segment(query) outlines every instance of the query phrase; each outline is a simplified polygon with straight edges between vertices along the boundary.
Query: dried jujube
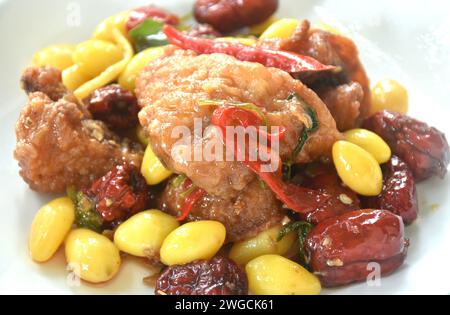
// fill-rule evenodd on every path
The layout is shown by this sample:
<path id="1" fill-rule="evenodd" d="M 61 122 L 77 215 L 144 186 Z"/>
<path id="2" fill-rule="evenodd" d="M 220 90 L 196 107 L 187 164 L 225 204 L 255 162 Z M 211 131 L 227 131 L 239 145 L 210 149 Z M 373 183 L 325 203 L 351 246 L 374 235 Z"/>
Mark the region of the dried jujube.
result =
<path id="1" fill-rule="evenodd" d="M 174 265 L 164 270 L 157 280 L 155 293 L 159 295 L 244 295 L 248 294 L 248 284 L 246 274 L 239 266 L 229 259 L 224 257 L 217 256 L 209 260 L 200 260 L 184 265 Z"/>
<path id="2" fill-rule="evenodd" d="M 406 256 L 409 243 L 404 236 L 404 225 L 401 217 L 386 210 L 365 209 L 346 213 L 340 216 L 326 220 L 315 226 L 306 238 L 306 251 L 309 258 L 312 271 L 318 276 L 323 286 L 330 287 L 348 284 L 354 282 L 364 281 L 373 271 L 370 264 L 378 264 L 379 276 L 389 274 L 401 266 Z"/>

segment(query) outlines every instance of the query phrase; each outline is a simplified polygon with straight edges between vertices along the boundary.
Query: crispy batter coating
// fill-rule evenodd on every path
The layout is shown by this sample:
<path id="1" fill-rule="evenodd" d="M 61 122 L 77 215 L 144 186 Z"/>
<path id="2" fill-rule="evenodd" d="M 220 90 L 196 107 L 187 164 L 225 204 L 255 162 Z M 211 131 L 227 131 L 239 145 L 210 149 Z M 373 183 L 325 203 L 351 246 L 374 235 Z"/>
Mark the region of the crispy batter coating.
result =
<path id="1" fill-rule="evenodd" d="M 319 129 L 313 133 L 297 158 L 297 162 L 308 162 L 324 155 L 329 155 L 333 143 L 341 137 L 336 128 L 335 122 L 324 104 L 315 93 L 283 71 L 273 68 L 268 68 L 260 64 L 238 61 L 233 57 L 222 54 L 202 55 L 196 56 L 193 52 L 178 50 L 172 53 L 173 48 L 169 48 L 167 57 L 152 61 L 138 78 L 136 92 L 140 106 L 143 107 L 139 115 L 141 123 L 149 136 L 154 151 L 166 166 L 177 173 L 182 173 L 189 177 L 196 185 L 206 190 L 209 194 L 223 198 L 235 198 L 255 177 L 241 162 L 231 161 L 194 161 L 174 159 L 170 152 L 180 138 L 171 136 L 173 129 L 178 126 L 187 126 L 193 135 L 194 125 L 194 118 L 199 118 L 203 123 L 203 130 L 208 126 L 215 107 L 198 106 L 200 100 L 218 99 L 253 103 L 259 105 L 271 126 L 284 126 L 287 131 L 285 139 L 280 143 L 280 155 L 283 160 L 289 159 L 307 119 L 303 104 L 294 100 L 288 101 L 289 95 L 295 93 L 318 114 Z M 217 136 L 211 131 L 200 136 L 197 143 L 202 143 Z"/>
<path id="2" fill-rule="evenodd" d="M 319 95 L 328 107 L 336 122 L 339 130 L 347 130 L 356 127 L 356 123 L 359 119 L 360 115 L 360 111 L 361 101 L 364 96 L 363 88 L 356 82 L 352 82 L 347 84 L 342 84 L 336 87 L 329 88 L 322 91 Z"/>
<path id="3" fill-rule="evenodd" d="M 22 89 L 28 94 L 35 92 L 41 92 L 47 95 L 51 100 L 56 101 L 62 98 L 71 94 L 62 83 L 61 71 L 55 68 L 47 67 L 43 68 L 33 67 L 28 67 L 22 75 L 21 82 Z"/>
<path id="4" fill-rule="evenodd" d="M 21 169 L 20 174 L 33 190 L 41 192 L 64 192 L 68 186 L 74 185 L 78 188 L 89 186 L 95 179 L 102 176 L 115 165 L 124 161 L 139 166 L 142 159 L 142 150 L 127 140 L 122 140 L 114 134 L 100 121 L 92 120 L 90 115 L 83 106 L 78 103 L 71 94 L 66 91 L 59 94 L 64 96 L 55 102 L 43 92 L 33 92 L 29 94 L 29 102 L 22 110 L 16 126 L 17 143 L 14 155 Z M 55 85 L 48 84 L 40 86 L 39 82 L 31 82 L 32 86 L 39 87 L 45 91 L 56 91 Z M 58 84 L 58 71 L 53 71 L 54 79 L 49 81 Z M 49 74 L 48 70 L 42 69 L 42 73 L 34 78 L 40 78 Z M 25 71 L 27 73 L 39 73 L 39 69 Z"/>
<path id="5" fill-rule="evenodd" d="M 335 120 L 339 130 L 345 130 L 359 126 L 367 116 L 369 112 L 371 104 L 371 96 L 369 80 L 359 59 L 357 47 L 352 40 L 346 37 L 321 30 L 310 28 L 310 22 L 305 19 L 299 26 L 291 37 L 287 39 L 270 39 L 262 41 L 260 45 L 274 49 L 278 49 L 295 52 L 312 57 L 324 64 L 339 66 L 341 70 L 339 73 L 316 73 L 309 75 L 301 75 L 299 78 L 315 91 L 329 108 Z"/>
<path id="6" fill-rule="evenodd" d="M 280 156 L 285 161 L 290 158 L 306 123 L 310 123 L 310 117 L 306 114 L 305 105 L 311 107 L 317 114 L 319 128 L 311 136 L 295 162 L 309 162 L 319 157 L 329 155 L 333 143 L 342 137 L 336 129 L 335 122 L 327 108 L 315 93 L 283 71 L 254 63 L 237 61 L 234 57 L 222 54 L 201 55 L 197 56 L 192 52 L 179 50 L 169 46 L 166 57 L 151 62 L 138 78 L 136 93 L 142 110 L 139 115 L 140 121 L 149 137 L 153 150 L 166 166 L 177 173 L 185 174 L 195 185 L 206 190 L 207 194 L 195 203 L 188 218 L 189 221 L 207 219 L 221 221 L 227 227 L 227 241 L 235 241 L 245 239 L 280 222 L 285 214 L 285 210 L 270 189 L 264 188 L 255 176 L 241 161 L 210 161 L 203 159 L 196 161 L 192 159 L 180 159 L 170 154 L 180 138 L 171 134 L 175 127 L 186 126 L 190 137 L 186 144 L 203 146 L 209 140 L 214 139 L 222 141 L 215 128 L 209 128 L 211 117 L 216 107 L 208 106 L 199 106 L 199 101 L 215 99 L 254 103 L 259 106 L 270 126 L 281 126 L 286 128 L 286 137 L 280 144 Z M 160 199 L 159 206 L 164 210 L 174 215 L 180 215 L 184 197 L 180 188 L 174 187 L 169 182 Z M 194 131 L 194 121 L 196 117 L 203 123 L 201 133 L 196 135 Z"/>
<path id="7" fill-rule="evenodd" d="M 210 195 L 206 195 L 196 202 L 188 218 L 189 221 L 203 220 L 213 220 L 221 222 L 225 225 L 227 232 L 227 241 L 234 242 L 252 237 L 278 223 L 282 220 L 285 214 L 286 210 L 282 209 L 281 204 L 274 196 L 270 189 L 262 187 L 258 180 L 254 180 L 233 199 L 225 199 Z M 175 187 L 170 181 L 157 202 L 159 208 L 175 216 L 180 216 L 184 199 L 180 195 L 183 191 L 182 185 Z"/>

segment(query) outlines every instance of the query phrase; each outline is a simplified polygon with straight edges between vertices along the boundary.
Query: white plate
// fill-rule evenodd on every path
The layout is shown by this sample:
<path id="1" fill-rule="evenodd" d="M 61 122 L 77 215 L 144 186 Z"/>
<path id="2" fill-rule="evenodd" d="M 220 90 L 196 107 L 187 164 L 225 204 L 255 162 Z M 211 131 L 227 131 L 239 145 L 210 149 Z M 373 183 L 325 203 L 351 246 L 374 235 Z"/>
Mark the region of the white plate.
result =
<path id="1" fill-rule="evenodd" d="M 88 38 L 97 23 L 104 18 L 121 10 L 145 4 L 149 1 L 89 0 L 38 0 L 0 0 L 0 37 L 2 41 L 0 64 L 0 132 L 1 136 L 0 175 L 0 239 L 0 294 L 15 293 L 68 294 L 74 293 L 93 294 L 115 293 L 130 294 L 150 294 L 154 291 L 142 284 L 142 278 L 149 273 L 145 267 L 134 261 L 126 260 L 118 276 L 108 284 L 100 286 L 85 285 L 77 286 L 69 285 L 62 252 L 48 263 L 40 265 L 32 262 L 27 253 L 27 239 L 29 227 L 36 210 L 51 198 L 31 191 L 18 175 L 18 167 L 12 156 L 15 143 L 14 126 L 21 108 L 27 100 L 19 87 L 20 74 L 36 50 L 54 43 L 76 43 Z M 450 87 L 450 9 L 448 1 L 329 1 L 281 0 L 282 5 L 278 15 L 285 17 L 308 18 L 314 21 L 322 20 L 336 27 L 353 38 L 359 47 L 363 62 L 373 83 L 384 77 L 397 79 L 409 89 L 411 114 L 435 126 L 450 135 L 449 111 Z M 419 185 L 420 211 L 419 219 L 407 229 L 411 244 L 406 263 L 393 275 L 383 278 L 379 287 L 370 287 L 364 283 L 331 290 L 323 290 L 329 294 L 374 294 L 427 293 L 450 294 L 450 270 L 447 265 L 450 260 L 450 201 L 448 196 L 450 181 L 448 175 L 445 180 L 433 179 Z M 172 1 L 152 1 L 181 14 L 190 11 L 192 1 Z M 79 11 L 80 25 L 75 25 L 77 20 L 75 15 Z"/>

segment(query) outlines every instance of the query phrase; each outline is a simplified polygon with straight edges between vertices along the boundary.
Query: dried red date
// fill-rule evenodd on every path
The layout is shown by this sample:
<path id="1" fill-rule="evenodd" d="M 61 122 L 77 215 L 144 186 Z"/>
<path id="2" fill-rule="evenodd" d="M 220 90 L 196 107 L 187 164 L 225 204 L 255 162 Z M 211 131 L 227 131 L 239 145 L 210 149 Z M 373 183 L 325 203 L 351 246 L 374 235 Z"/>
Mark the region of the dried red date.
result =
<path id="1" fill-rule="evenodd" d="M 377 196 L 365 198 L 363 202 L 365 207 L 379 209 L 388 210 L 402 217 L 404 224 L 409 224 L 417 218 L 418 208 L 418 202 L 416 188 L 413 175 L 406 163 L 396 156 L 392 156 L 390 161 L 383 166 L 383 188 L 381 194 Z"/>
<path id="2" fill-rule="evenodd" d="M 317 164 L 309 166 L 307 172 L 306 172 L 308 176 L 301 185 L 322 192 L 331 196 L 324 204 L 310 212 L 300 215 L 300 219 L 307 221 L 315 225 L 325 220 L 342 214 L 354 210 L 360 209 L 360 202 L 357 194 L 347 187 L 344 187 L 335 170 L 331 165 Z"/>
<path id="3" fill-rule="evenodd" d="M 95 203 L 95 209 L 101 216 L 103 220 L 108 222 L 121 221 L 136 213 L 146 209 L 151 197 L 148 187 L 145 180 L 139 171 L 135 166 L 128 164 L 118 165 L 104 176 L 93 183 L 91 187 L 83 192 Z"/>
<path id="4" fill-rule="evenodd" d="M 202 260 L 183 265 L 175 265 L 169 267 L 158 277 L 155 290 L 155 294 L 178 295 L 244 295 L 248 294 L 248 286 L 246 274 L 241 268 L 232 261 L 224 257 L 215 257 L 210 260 Z"/>
<path id="5" fill-rule="evenodd" d="M 245 26 L 248 26 L 260 23 L 264 21 L 272 15 L 278 9 L 278 0 L 197 0 L 194 7 L 194 17 L 201 23 L 206 23 L 211 25 L 218 30 L 225 33 L 231 32 Z"/>
<path id="6" fill-rule="evenodd" d="M 438 130 L 408 116 L 384 110 L 375 114 L 367 119 L 364 123 L 364 127 L 375 132 L 383 138 L 390 146 L 394 154 L 404 160 L 409 167 L 417 181 L 423 180 L 433 175 L 443 178 L 447 171 L 447 167 L 450 161 L 450 149 L 444 134 Z"/>
<path id="7" fill-rule="evenodd" d="M 306 244 L 306 251 L 309 258 L 311 268 L 319 278 L 323 286 L 332 287 L 365 280 L 373 270 L 367 267 L 369 263 L 379 263 L 381 275 L 385 275 L 397 269 L 404 261 L 409 243 L 404 236 L 404 226 L 401 218 L 389 211 L 368 209 L 354 211 L 322 222 L 314 228 L 307 237 Z"/>
<path id="8" fill-rule="evenodd" d="M 151 18 L 162 22 L 168 24 L 175 25 L 179 24 L 179 18 L 175 15 L 163 9 L 153 6 L 146 6 L 144 7 L 136 8 L 130 12 L 126 25 L 127 32 L 131 30 L 146 20 L 146 19 Z"/>
<path id="9" fill-rule="evenodd" d="M 133 93 L 122 88 L 118 85 L 114 84 L 96 90 L 87 98 L 84 101 L 88 109 L 92 114 L 94 118 L 103 121 L 109 127 L 113 129 L 128 129 L 136 126 L 138 122 L 138 116 L 139 109 L 136 98 Z"/>

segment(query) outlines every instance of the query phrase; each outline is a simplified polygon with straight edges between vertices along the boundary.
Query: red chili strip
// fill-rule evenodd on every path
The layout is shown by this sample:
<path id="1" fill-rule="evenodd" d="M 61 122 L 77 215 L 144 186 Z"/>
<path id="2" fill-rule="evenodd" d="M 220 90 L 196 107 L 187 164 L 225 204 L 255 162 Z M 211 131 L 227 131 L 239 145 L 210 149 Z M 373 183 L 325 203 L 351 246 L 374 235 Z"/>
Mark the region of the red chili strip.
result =
<path id="1" fill-rule="evenodd" d="M 223 117 L 226 117 L 226 121 L 225 124 L 233 117 L 238 125 L 241 125 L 246 128 L 250 126 L 263 126 L 263 120 L 257 114 L 250 110 L 242 107 L 232 105 L 228 106 L 229 105 L 221 107 L 224 112 Z M 269 132 L 266 130 L 258 128 L 258 132 L 260 136 L 268 140 L 268 142 L 272 142 L 275 138 L 277 141 L 281 141 L 284 139 L 286 132 L 286 128 L 280 125 L 278 132 Z M 227 113 L 231 108 L 240 109 L 238 110 L 232 110 L 228 113 Z M 249 115 L 248 113 L 252 113 L 254 115 Z"/>
<path id="2" fill-rule="evenodd" d="M 282 180 L 281 168 L 279 162 L 277 169 L 272 172 L 268 172 L 262 171 L 263 162 L 259 161 L 251 161 L 248 156 L 248 150 L 245 150 L 245 159 L 243 163 L 263 180 L 283 203 L 289 208 L 297 212 L 302 213 L 310 212 L 320 206 L 330 198 L 327 194 L 321 193 L 317 191 L 298 186 L 291 183 L 287 183 Z M 235 107 L 220 107 L 214 111 L 212 119 L 212 124 L 216 125 L 221 131 L 223 141 L 228 148 L 232 150 L 234 155 L 239 156 L 240 151 L 233 139 L 229 139 L 226 135 L 226 127 L 240 125 L 245 126 L 249 126 L 257 122 L 258 118 L 254 113 Z M 260 152 L 264 149 L 268 156 L 273 156 L 270 148 L 259 144 L 258 151 Z M 282 160 L 278 156 L 278 161 Z M 264 162 L 266 165 L 270 162 Z"/>
<path id="3" fill-rule="evenodd" d="M 177 218 L 178 221 L 182 221 L 185 220 L 191 211 L 196 202 L 203 197 L 206 193 L 206 191 L 198 187 L 195 187 L 185 198 L 183 202 L 182 211 L 181 215 Z M 185 181 L 185 185 L 186 189 L 190 189 L 194 185 L 190 179 L 186 179 Z"/>
<path id="4" fill-rule="evenodd" d="M 243 61 L 256 62 L 264 65 L 268 67 L 275 67 L 290 73 L 322 71 L 333 70 L 335 66 L 324 65 L 313 58 L 291 52 L 272 50 L 259 47 L 251 46 L 233 42 L 217 41 L 210 39 L 195 37 L 187 35 L 170 25 L 165 24 L 163 30 L 169 42 L 183 49 L 192 50 L 199 54 L 204 54 L 221 53 L 233 56 L 237 59 Z"/>

